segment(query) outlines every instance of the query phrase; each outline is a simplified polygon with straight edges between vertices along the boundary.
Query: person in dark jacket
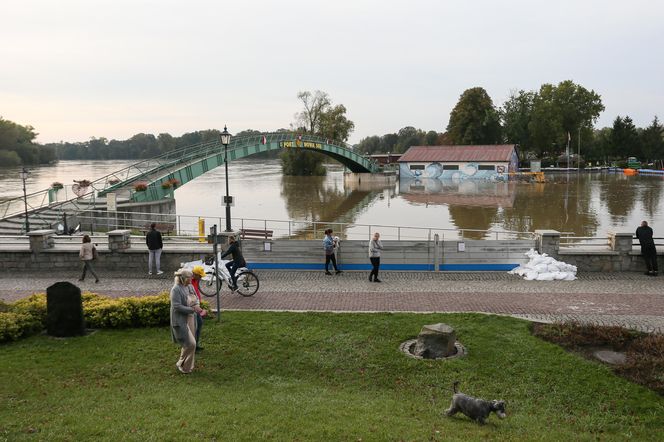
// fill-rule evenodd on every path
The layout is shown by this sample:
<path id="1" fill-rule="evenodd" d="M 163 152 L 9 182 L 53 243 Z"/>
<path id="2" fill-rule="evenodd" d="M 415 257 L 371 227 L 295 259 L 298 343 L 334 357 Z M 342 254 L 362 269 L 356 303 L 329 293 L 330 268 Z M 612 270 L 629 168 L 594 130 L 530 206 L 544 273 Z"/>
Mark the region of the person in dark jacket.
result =
<path id="1" fill-rule="evenodd" d="M 647 221 L 642 221 L 641 226 L 636 229 L 636 236 L 638 239 L 641 246 L 641 253 L 644 259 L 647 268 L 646 275 L 653 276 L 657 276 L 658 272 L 657 253 L 653 237 L 653 231 L 651 227 L 649 227 Z"/>
<path id="2" fill-rule="evenodd" d="M 222 259 L 230 254 L 232 256 L 232 260 L 225 264 L 229 272 L 233 286 L 230 290 L 236 290 L 237 288 L 235 273 L 238 268 L 246 266 L 246 262 L 244 258 L 237 242 L 234 236 L 229 236 L 229 246 L 227 250 L 219 257 Z"/>
<path id="3" fill-rule="evenodd" d="M 157 271 L 157 275 L 163 274 L 160 268 L 160 258 L 163 247 L 162 236 L 160 232 L 156 228 L 156 224 L 152 222 L 151 226 L 151 230 L 147 233 L 146 238 L 146 244 L 149 250 L 149 275 L 152 275 L 153 265 L 154 262 Z"/>

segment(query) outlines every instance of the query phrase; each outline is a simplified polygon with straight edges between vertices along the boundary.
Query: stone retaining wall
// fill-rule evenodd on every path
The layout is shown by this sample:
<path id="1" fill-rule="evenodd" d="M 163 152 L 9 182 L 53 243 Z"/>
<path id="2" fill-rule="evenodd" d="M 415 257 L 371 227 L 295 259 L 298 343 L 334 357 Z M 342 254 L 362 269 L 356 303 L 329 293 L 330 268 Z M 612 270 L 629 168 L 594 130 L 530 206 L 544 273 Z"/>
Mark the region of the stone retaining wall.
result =
<path id="1" fill-rule="evenodd" d="M 384 249 L 381 259 L 381 269 L 386 270 L 448 271 L 505 271 L 528 261 L 524 253 L 531 248 L 544 251 L 555 258 L 577 266 L 580 271 L 601 272 L 624 271 L 644 271 L 645 267 L 638 250 L 632 248 L 632 236 L 628 233 L 612 234 L 608 241 L 609 245 L 605 249 L 560 248 L 560 233 L 553 231 L 540 231 L 536 240 L 502 240 L 404 241 L 383 241 Z M 253 269 L 286 269 L 319 270 L 323 268 L 324 257 L 321 240 L 244 240 L 242 246 L 245 257 Z M 0 268 L 7 271 L 27 269 L 45 271 L 80 268 L 77 245 L 56 246 L 52 240 L 53 231 L 31 231 L 30 242 L 31 248 L 15 246 L 0 248 Z M 120 271 L 147 271 L 148 254 L 144 245 L 132 247 L 128 230 L 119 230 L 108 233 L 108 245 L 98 247 L 99 259 L 95 264 L 101 269 Z M 171 271 L 179 268 L 181 262 L 199 260 L 212 253 L 212 246 L 207 244 L 170 244 L 167 239 L 161 256 L 162 270 Z M 370 270 L 367 241 L 343 241 L 337 252 L 338 262 L 344 270 Z M 659 249 L 661 263 L 664 251 Z"/>

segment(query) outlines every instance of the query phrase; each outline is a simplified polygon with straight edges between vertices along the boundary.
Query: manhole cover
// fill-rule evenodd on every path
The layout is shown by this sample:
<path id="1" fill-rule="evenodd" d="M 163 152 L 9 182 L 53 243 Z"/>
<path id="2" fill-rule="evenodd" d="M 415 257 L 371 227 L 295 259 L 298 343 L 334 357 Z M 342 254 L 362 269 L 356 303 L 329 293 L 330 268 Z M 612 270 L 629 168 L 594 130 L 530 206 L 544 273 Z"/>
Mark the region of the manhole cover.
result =
<path id="1" fill-rule="evenodd" d="M 414 354 L 415 346 L 417 342 L 417 339 L 412 339 L 402 343 L 399 348 L 405 354 L 410 357 L 417 359 L 424 360 L 424 359 L 431 360 L 444 360 L 456 358 L 465 356 L 467 352 L 464 346 L 460 342 L 456 341 L 454 345 L 456 350 L 455 354 L 445 357 L 428 359 Z"/>

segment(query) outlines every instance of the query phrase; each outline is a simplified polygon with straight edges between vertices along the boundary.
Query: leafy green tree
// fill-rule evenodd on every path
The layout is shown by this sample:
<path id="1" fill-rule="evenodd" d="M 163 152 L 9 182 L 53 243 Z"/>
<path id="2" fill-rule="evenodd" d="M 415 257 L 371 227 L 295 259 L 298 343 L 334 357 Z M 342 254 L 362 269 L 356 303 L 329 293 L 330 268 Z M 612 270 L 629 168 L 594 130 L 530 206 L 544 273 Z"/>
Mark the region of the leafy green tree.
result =
<path id="1" fill-rule="evenodd" d="M 645 161 L 651 161 L 664 159 L 664 126 L 659 121 L 657 116 L 655 116 L 651 124 L 641 132 L 640 140 Z"/>
<path id="2" fill-rule="evenodd" d="M 370 136 L 363 139 L 359 142 L 355 149 L 359 152 L 371 155 L 377 153 L 381 152 L 380 147 L 381 149 L 381 137 L 373 135 L 375 136 Z"/>
<path id="3" fill-rule="evenodd" d="M 611 152 L 613 157 L 617 159 L 625 159 L 629 156 L 638 156 L 640 152 L 640 139 L 636 128 L 632 120 L 628 115 L 622 118 L 619 115 L 614 121 L 610 142 L 611 142 Z"/>
<path id="4" fill-rule="evenodd" d="M 486 90 L 480 87 L 476 87 L 464 91 L 451 113 L 447 129 L 447 131 L 455 144 L 494 144 L 501 141 L 501 131 L 499 114 Z"/>
<path id="5" fill-rule="evenodd" d="M 327 93 L 318 90 L 314 92 L 306 91 L 302 91 L 297 94 L 297 98 L 302 102 L 304 109 L 295 115 L 296 119 L 296 123 L 295 127 L 304 129 L 307 133 L 316 134 L 320 129 L 320 124 L 324 113 L 328 111 L 331 106 L 331 100 Z"/>
<path id="6" fill-rule="evenodd" d="M 325 137 L 331 140 L 346 142 L 354 129 L 354 123 L 346 118 L 346 109 L 344 105 L 341 104 L 330 108 L 322 113 L 320 117 L 319 126 L 317 134 Z"/>
<path id="7" fill-rule="evenodd" d="M 53 146 L 43 146 L 34 142 L 37 135 L 32 126 L 23 126 L 0 117 L 0 160 L 0 166 L 11 166 L 9 165 L 48 163 L 55 160 L 55 151 Z"/>
<path id="8" fill-rule="evenodd" d="M 332 106 L 332 102 L 327 93 L 318 90 L 314 92 L 304 91 L 297 93 L 298 99 L 302 102 L 303 110 L 295 115 L 296 121 L 292 126 L 296 132 L 313 134 L 325 137 L 331 140 L 346 141 L 354 129 L 354 123 L 346 118 L 346 107 L 342 105 Z M 282 162 L 282 168 L 285 175 L 323 175 L 327 172 L 323 166 L 324 156 L 318 153 L 296 148 L 284 150 L 281 156 Z"/>
<path id="9" fill-rule="evenodd" d="M 9 150 L 0 150 L 0 164 L 4 167 L 11 167 L 20 165 L 22 163 L 21 159 L 15 151 Z"/>
<path id="10" fill-rule="evenodd" d="M 424 131 L 415 128 L 411 126 L 407 126 L 397 131 L 398 139 L 395 148 L 394 152 L 398 153 L 402 153 L 409 149 L 410 147 L 424 144 L 424 139 L 426 134 Z"/>
<path id="11" fill-rule="evenodd" d="M 583 144 L 585 145 L 582 155 L 586 161 L 590 161 L 594 163 L 607 164 L 610 156 L 611 156 L 611 140 L 612 128 L 607 127 L 595 130 L 593 130 L 588 142 Z"/>
<path id="12" fill-rule="evenodd" d="M 598 116 L 604 109 L 600 96 L 592 90 L 588 90 L 567 79 L 556 86 L 549 84 L 543 84 L 533 100 L 533 109 L 529 125 L 530 139 L 534 151 L 542 155 L 549 152 L 555 154 L 562 152 L 569 141 L 571 146 L 577 145 L 579 129 L 591 129 Z M 555 147 L 556 152 L 550 152 Z"/>
<path id="13" fill-rule="evenodd" d="M 438 132 L 431 130 L 426 133 L 424 140 L 424 144 L 428 146 L 433 146 L 438 144 L 438 140 L 439 136 Z"/>
<path id="14" fill-rule="evenodd" d="M 175 138 L 171 135 L 167 133 L 160 133 L 157 137 L 157 141 L 158 149 L 160 153 L 165 153 L 174 150 L 176 147 L 176 142 Z"/>
<path id="15" fill-rule="evenodd" d="M 504 104 L 500 111 L 505 141 L 512 144 L 519 144 L 522 150 L 526 150 L 531 149 L 531 145 L 529 125 L 532 117 L 534 101 L 536 96 L 536 92 L 520 90 L 518 92 L 512 91 L 509 98 Z"/>

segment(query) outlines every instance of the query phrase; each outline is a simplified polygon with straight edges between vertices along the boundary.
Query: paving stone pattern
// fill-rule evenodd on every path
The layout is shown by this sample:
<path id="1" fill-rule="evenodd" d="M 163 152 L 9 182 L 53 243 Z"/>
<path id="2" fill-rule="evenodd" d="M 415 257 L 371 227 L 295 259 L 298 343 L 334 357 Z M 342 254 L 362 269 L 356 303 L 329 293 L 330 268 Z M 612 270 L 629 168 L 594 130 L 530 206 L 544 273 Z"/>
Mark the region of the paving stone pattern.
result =
<path id="1" fill-rule="evenodd" d="M 567 320 L 606 325 L 619 325 L 651 332 L 664 332 L 664 277 L 653 278 L 637 273 L 581 273 L 577 281 L 526 281 L 503 272 L 436 273 L 432 272 L 385 272 L 381 274 L 382 283 L 369 283 L 367 272 L 345 272 L 339 275 L 327 276 L 322 272 L 306 271 L 258 271 L 261 283 L 260 289 L 254 297 L 246 298 L 230 293 L 225 286 L 222 291 L 222 310 L 320 311 L 353 312 L 478 312 L 508 315 L 529 320 L 544 322 Z M 0 299 L 12 301 L 36 292 L 44 292 L 47 287 L 57 281 L 67 280 L 79 285 L 81 289 L 114 296 L 150 295 L 169 290 L 172 285 L 172 274 L 166 273 L 159 276 L 129 275 L 119 272 L 105 272 L 100 268 L 101 283 L 95 284 L 92 278 L 80 283 L 76 281 L 80 273 L 70 271 L 58 274 L 17 275 L 7 272 L 0 273 Z"/>

